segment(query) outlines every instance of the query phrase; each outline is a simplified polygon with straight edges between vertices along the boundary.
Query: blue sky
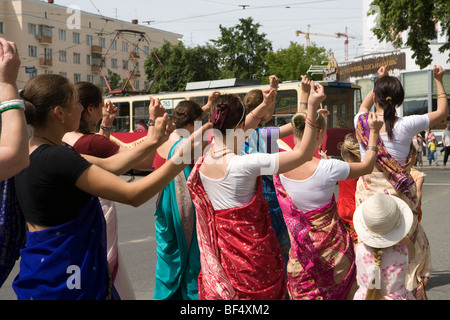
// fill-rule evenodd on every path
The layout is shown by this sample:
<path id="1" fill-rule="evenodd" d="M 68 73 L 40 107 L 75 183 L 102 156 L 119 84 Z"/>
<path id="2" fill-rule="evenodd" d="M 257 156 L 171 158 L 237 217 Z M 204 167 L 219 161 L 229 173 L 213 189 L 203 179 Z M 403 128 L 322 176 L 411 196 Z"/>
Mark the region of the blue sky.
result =
<path id="1" fill-rule="evenodd" d="M 255 21 L 261 24 L 260 31 L 266 33 L 275 50 L 288 47 L 291 41 L 301 44 L 306 44 L 305 35 L 296 36 L 296 30 L 306 31 L 309 23 L 311 33 L 317 33 L 322 35 L 312 35 L 310 41 L 333 51 L 338 61 L 344 61 L 344 38 L 336 38 L 323 35 L 334 35 L 338 32 L 345 32 L 346 26 L 348 34 L 359 39 L 349 39 L 348 51 L 350 60 L 356 55 L 361 54 L 362 30 L 362 0 L 304 0 L 300 1 L 292 0 L 271 1 L 265 0 L 168 0 L 163 1 L 145 0 L 55 0 L 55 3 L 64 6 L 74 5 L 85 11 L 100 14 L 104 16 L 129 21 L 133 19 L 138 19 L 140 24 L 144 24 L 149 21 L 151 27 L 182 34 L 184 44 L 188 46 L 203 45 L 211 39 L 216 39 L 220 36 L 219 25 L 230 27 L 236 25 L 240 18 L 247 18 L 251 16 Z"/>

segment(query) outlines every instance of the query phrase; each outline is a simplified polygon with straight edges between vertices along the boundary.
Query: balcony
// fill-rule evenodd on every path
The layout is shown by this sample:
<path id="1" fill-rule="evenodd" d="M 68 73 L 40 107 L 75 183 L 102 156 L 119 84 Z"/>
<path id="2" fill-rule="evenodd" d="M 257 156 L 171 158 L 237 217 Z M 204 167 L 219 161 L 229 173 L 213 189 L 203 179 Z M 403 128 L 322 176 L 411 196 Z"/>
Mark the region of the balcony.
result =
<path id="1" fill-rule="evenodd" d="M 91 65 L 91 72 L 95 72 L 96 73 L 100 72 L 100 66 L 96 65 Z"/>
<path id="2" fill-rule="evenodd" d="M 92 45 L 91 48 L 91 53 L 100 53 L 101 55 L 102 51 L 102 47 L 97 45 Z"/>
<path id="3" fill-rule="evenodd" d="M 42 67 L 49 68 L 47 67 L 52 67 L 53 63 L 52 65 L 52 59 L 42 58 L 40 58 L 40 66 Z"/>
<path id="4" fill-rule="evenodd" d="M 39 34 L 37 35 L 36 36 L 36 37 L 38 40 L 40 44 L 45 45 L 51 45 L 52 43 L 52 36 L 48 36 L 40 34 Z"/>
<path id="5" fill-rule="evenodd" d="M 135 52 L 131 52 L 130 55 L 132 58 L 139 59 L 140 57 L 139 53 Z"/>

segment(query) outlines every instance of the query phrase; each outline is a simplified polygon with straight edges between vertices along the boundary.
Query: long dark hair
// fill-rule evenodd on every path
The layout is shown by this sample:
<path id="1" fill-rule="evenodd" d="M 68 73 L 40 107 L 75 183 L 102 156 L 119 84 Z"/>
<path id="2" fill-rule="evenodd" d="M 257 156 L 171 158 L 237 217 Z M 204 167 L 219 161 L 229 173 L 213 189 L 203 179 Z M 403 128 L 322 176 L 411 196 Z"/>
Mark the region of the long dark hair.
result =
<path id="1" fill-rule="evenodd" d="M 102 94 L 99 88 L 95 85 L 89 82 L 79 82 L 75 84 L 75 85 L 79 98 L 80 102 L 84 109 L 81 116 L 80 123 L 78 130 L 80 133 L 87 134 L 91 133 L 90 126 L 88 122 L 84 118 L 85 113 L 90 105 L 96 108 L 99 108 L 102 101 L 103 101 Z"/>
<path id="2" fill-rule="evenodd" d="M 396 107 L 400 106 L 403 102 L 404 98 L 404 90 L 402 85 L 399 80 L 395 77 L 389 76 L 385 76 L 378 79 L 375 83 L 373 91 L 375 95 L 378 105 L 384 109 L 384 119 L 385 125 L 389 140 L 392 140 L 393 136 L 393 129 L 397 115 L 396 114 Z"/>

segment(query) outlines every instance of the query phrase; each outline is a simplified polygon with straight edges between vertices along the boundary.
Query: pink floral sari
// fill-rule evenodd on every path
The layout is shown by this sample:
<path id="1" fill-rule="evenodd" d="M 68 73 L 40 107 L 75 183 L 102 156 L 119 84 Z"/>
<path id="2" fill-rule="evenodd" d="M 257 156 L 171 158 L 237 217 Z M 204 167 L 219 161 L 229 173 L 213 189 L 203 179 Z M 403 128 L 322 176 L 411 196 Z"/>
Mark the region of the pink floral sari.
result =
<path id="1" fill-rule="evenodd" d="M 291 246 L 290 257 L 287 268 L 288 276 L 288 291 L 291 299 L 326 300 L 345 300 L 356 280 L 355 258 L 352 240 L 337 212 L 334 197 L 330 203 L 324 206 L 308 212 L 303 212 L 297 208 L 281 183 L 279 175 L 274 175 L 274 183 L 279 203 L 282 210 L 291 239 Z"/>
<path id="2" fill-rule="evenodd" d="M 204 158 L 200 158 L 193 169 L 187 183 L 197 213 L 197 232 L 200 251 L 201 270 L 199 277 L 199 300 L 222 300 L 238 299 L 271 300 L 286 299 L 286 279 L 282 254 L 275 233 L 272 229 L 268 207 L 262 192 L 263 185 L 261 177 L 258 180 L 257 191 L 251 202 L 246 206 L 215 211 L 203 187 L 199 172 L 199 168 Z"/>

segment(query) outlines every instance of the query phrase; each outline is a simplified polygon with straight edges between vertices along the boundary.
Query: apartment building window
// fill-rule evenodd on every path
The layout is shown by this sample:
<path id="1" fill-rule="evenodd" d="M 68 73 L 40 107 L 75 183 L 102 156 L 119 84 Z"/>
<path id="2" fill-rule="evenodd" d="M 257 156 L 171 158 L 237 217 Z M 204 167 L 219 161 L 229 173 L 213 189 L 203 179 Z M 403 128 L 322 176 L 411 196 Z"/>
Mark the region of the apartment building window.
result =
<path id="1" fill-rule="evenodd" d="M 33 46 L 29 45 L 28 48 L 29 57 L 37 57 L 38 55 L 38 50 L 36 46 Z"/>
<path id="2" fill-rule="evenodd" d="M 117 40 L 112 40 L 111 43 L 111 49 L 113 50 L 117 50 Z"/>
<path id="3" fill-rule="evenodd" d="M 37 34 L 37 25 L 32 23 L 28 23 L 28 34 L 35 35 Z"/>
<path id="4" fill-rule="evenodd" d="M 77 44 L 81 43 L 80 38 L 80 33 L 76 32 L 73 32 L 73 43 L 79 43 Z"/>
<path id="5" fill-rule="evenodd" d="M 126 43 L 126 42 L 123 41 L 122 44 L 122 51 L 127 52 L 128 52 L 128 47 Z"/>
<path id="6" fill-rule="evenodd" d="M 0 22 L 0 33 L 3 34 L 5 33 L 4 24 L 3 22 Z"/>
<path id="7" fill-rule="evenodd" d="M 128 70 L 128 61 L 126 60 L 122 60 L 122 67 L 124 70 Z"/>
<path id="8" fill-rule="evenodd" d="M 48 48 L 44 48 L 44 54 L 45 60 L 53 60 L 53 53 L 52 49 Z"/>
<path id="9" fill-rule="evenodd" d="M 52 37 L 52 28 L 51 26 L 43 25 L 39 25 L 39 34 L 48 37 Z"/>
<path id="10" fill-rule="evenodd" d="M 45 70 L 45 74 L 53 74 L 53 71 L 51 70 Z"/>
<path id="11" fill-rule="evenodd" d="M 67 62 L 67 52 L 64 50 L 60 50 L 59 53 L 59 61 L 62 62 Z"/>
<path id="12" fill-rule="evenodd" d="M 114 58 L 112 58 L 111 61 L 111 66 L 113 69 L 117 69 L 118 67 L 118 60 Z"/>
<path id="13" fill-rule="evenodd" d="M 143 50 L 145 55 L 149 55 L 150 54 L 150 50 L 149 46 L 143 46 Z"/>
<path id="14" fill-rule="evenodd" d="M 90 74 L 88 74 L 87 77 L 87 81 L 91 83 L 94 83 L 94 75 Z"/>
<path id="15" fill-rule="evenodd" d="M 59 35 L 59 40 L 64 41 L 68 40 L 67 39 L 66 30 L 61 29 L 60 28 L 58 33 Z"/>
<path id="16" fill-rule="evenodd" d="M 75 64 L 81 64 L 81 54 L 79 53 L 73 53 L 73 60 Z"/>
<path id="17" fill-rule="evenodd" d="M 88 54 L 86 56 L 86 64 L 90 66 L 92 65 L 92 61 L 91 56 L 92 55 Z"/>
<path id="18" fill-rule="evenodd" d="M 77 73 L 75 73 L 74 76 L 74 81 L 75 83 L 83 81 L 82 80 L 81 74 Z"/>
<path id="19" fill-rule="evenodd" d="M 64 77 L 67 78 L 67 72 L 60 72 L 59 74 Z"/>
<path id="20" fill-rule="evenodd" d="M 99 40 L 99 44 L 102 48 L 106 48 L 106 42 L 105 38 L 101 38 L 100 36 Z"/>
<path id="21" fill-rule="evenodd" d="M 86 43 L 88 46 L 92 46 L 93 44 L 93 36 L 91 35 L 86 35 Z"/>

